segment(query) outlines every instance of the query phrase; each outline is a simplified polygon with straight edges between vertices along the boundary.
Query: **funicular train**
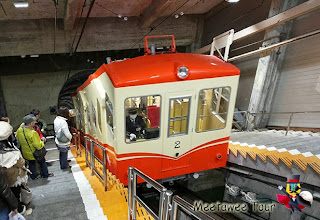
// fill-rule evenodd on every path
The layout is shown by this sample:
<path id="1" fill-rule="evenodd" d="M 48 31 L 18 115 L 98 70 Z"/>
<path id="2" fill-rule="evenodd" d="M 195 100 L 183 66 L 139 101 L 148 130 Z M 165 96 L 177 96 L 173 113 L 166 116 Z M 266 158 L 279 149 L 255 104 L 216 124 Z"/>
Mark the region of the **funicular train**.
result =
<path id="1" fill-rule="evenodd" d="M 90 76 L 84 84 L 79 87 L 73 97 L 76 115 L 76 125 L 78 130 L 107 149 L 107 168 L 123 183 L 127 185 L 128 166 L 133 166 L 155 179 L 160 179 L 222 167 L 226 165 L 228 147 L 240 70 L 232 65 L 214 56 L 183 53 L 176 52 L 174 37 L 170 35 L 154 37 L 172 37 L 171 47 L 168 52 L 155 53 L 153 49 L 148 47 L 148 40 L 151 36 L 145 38 L 145 55 L 119 62 L 115 61 L 108 64 L 104 64 Z"/>

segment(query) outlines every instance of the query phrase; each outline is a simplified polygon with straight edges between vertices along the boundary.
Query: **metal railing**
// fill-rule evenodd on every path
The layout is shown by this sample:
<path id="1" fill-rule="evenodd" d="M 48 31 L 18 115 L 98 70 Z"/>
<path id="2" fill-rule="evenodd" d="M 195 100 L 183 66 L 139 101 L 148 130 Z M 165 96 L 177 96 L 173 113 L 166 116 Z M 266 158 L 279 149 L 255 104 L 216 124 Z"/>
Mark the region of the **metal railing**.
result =
<path id="1" fill-rule="evenodd" d="M 255 117 L 261 115 L 272 115 L 281 114 L 290 115 L 288 122 L 288 123 L 286 126 L 286 134 L 284 135 L 287 135 L 290 129 L 290 128 L 294 115 L 299 114 L 315 114 L 320 113 L 320 111 L 314 111 L 296 112 L 259 112 L 241 111 L 235 111 L 234 114 L 240 114 L 243 116 L 243 120 L 237 120 L 233 119 L 233 124 L 241 124 L 244 126 L 241 126 L 241 130 L 248 130 L 248 126 L 250 122 L 250 120 L 253 121 L 254 119 L 255 118 L 249 119 L 250 115 L 251 116 Z M 259 125 L 255 127 L 257 128 L 260 128 L 260 122 Z"/>
<path id="2" fill-rule="evenodd" d="M 181 198 L 177 196 L 172 197 L 173 195 L 172 191 L 168 190 L 163 186 L 139 170 L 133 167 L 129 167 L 128 174 L 128 220 L 136 220 L 137 205 L 137 201 L 155 220 L 176 220 L 177 218 L 178 207 L 181 207 L 182 210 L 198 219 L 203 220 L 211 220 L 214 219 L 203 212 L 199 211 L 199 212 L 194 211 L 194 209 L 192 205 Z M 136 193 L 137 181 L 137 177 L 141 178 L 149 184 L 160 193 L 159 208 L 158 214 L 154 213 L 146 204 Z"/>
<path id="3" fill-rule="evenodd" d="M 85 136 L 85 152 L 86 166 L 91 168 L 91 174 L 92 176 L 95 174 L 101 179 L 104 185 L 104 188 L 106 192 L 107 190 L 107 173 L 106 156 L 107 156 L 106 152 L 107 150 L 102 146 L 98 143 Z M 101 161 L 95 154 L 95 148 L 98 147 L 101 151 L 102 149 L 102 155 L 103 157 Z M 95 163 L 96 161 L 100 164 L 102 165 L 102 173 L 100 173 L 99 169 L 96 168 Z M 88 144 L 89 141 L 89 146 Z"/>
<path id="4" fill-rule="evenodd" d="M 81 136 L 80 131 L 77 131 L 73 133 L 72 145 L 69 146 L 71 147 L 75 147 L 76 154 L 77 158 L 79 156 L 81 156 L 81 142 L 80 138 Z"/>
<path id="5" fill-rule="evenodd" d="M 172 209 L 170 217 L 170 220 L 177 220 L 177 216 L 178 208 L 179 207 L 191 216 L 192 216 L 200 220 L 213 220 L 215 219 L 203 212 L 197 211 L 195 211 L 194 206 L 189 203 L 180 197 L 176 195 L 175 195 L 172 200 Z"/>

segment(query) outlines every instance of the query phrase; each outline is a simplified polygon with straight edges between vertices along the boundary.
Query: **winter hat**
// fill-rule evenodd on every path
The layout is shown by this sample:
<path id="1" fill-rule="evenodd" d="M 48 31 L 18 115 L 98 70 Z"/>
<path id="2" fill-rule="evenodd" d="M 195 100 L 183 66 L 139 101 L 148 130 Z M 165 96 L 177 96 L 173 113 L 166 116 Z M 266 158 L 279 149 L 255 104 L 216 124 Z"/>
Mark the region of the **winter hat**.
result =
<path id="1" fill-rule="evenodd" d="M 32 114 L 28 115 L 23 118 L 23 123 L 27 126 L 33 122 L 34 121 L 36 121 L 36 119 L 34 115 Z"/>
<path id="2" fill-rule="evenodd" d="M 313 201 L 313 195 L 308 191 L 303 191 L 298 195 L 305 201 L 299 201 L 303 204 L 302 205 L 310 207 Z"/>
<path id="3" fill-rule="evenodd" d="M 4 121 L 0 121 L 0 141 L 8 139 L 8 138 L 12 133 L 13 129 L 11 125 L 8 123 Z"/>

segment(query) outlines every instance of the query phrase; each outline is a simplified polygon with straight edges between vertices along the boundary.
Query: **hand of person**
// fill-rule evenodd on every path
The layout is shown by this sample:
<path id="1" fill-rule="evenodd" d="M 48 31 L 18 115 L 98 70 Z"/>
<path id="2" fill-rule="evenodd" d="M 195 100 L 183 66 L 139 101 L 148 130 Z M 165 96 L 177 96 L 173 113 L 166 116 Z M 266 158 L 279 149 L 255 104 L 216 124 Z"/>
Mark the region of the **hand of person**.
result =
<path id="1" fill-rule="evenodd" d="M 28 169 L 26 168 L 27 173 L 32 174 L 32 172 Z"/>
<path id="2" fill-rule="evenodd" d="M 281 190 L 283 189 L 283 186 L 278 186 L 278 189 Z"/>
<path id="3" fill-rule="evenodd" d="M 40 139 L 44 142 L 46 142 L 46 138 L 44 137 L 43 137 Z"/>
<path id="4" fill-rule="evenodd" d="M 141 129 L 141 127 L 137 127 L 136 130 L 138 133 Z"/>
<path id="5" fill-rule="evenodd" d="M 42 134 L 44 131 L 43 127 L 41 130 Z"/>
<path id="6" fill-rule="evenodd" d="M 135 139 L 136 139 L 136 135 L 132 133 L 131 132 L 130 136 L 129 136 L 131 141 Z"/>
<path id="7" fill-rule="evenodd" d="M 15 216 L 18 212 L 18 210 L 16 209 L 12 211 L 8 214 L 11 216 Z"/>

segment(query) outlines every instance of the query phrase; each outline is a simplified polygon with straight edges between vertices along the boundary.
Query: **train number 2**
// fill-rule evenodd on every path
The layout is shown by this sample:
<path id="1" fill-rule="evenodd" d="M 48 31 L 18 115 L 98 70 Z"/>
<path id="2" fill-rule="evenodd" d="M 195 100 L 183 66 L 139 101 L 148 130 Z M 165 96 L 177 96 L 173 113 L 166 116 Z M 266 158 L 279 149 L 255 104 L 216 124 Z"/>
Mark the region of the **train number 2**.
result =
<path id="1" fill-rule="evenodd" d="M 175 147 L 173 148 L 180 148 L 180 141 L 176 141 L 175 143 Z"/>

